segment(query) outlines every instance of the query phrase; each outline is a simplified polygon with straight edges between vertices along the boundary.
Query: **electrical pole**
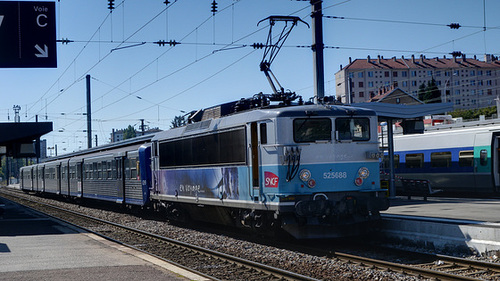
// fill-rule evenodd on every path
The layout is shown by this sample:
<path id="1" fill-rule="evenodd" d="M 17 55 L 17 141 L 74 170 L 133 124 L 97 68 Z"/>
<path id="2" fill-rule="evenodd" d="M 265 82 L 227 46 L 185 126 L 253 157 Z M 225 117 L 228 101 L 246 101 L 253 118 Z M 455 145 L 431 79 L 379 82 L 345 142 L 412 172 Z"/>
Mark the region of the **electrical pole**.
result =
<path id="1" fill-rule="evenodd" d="M 91 77 L 90 75 L 86 75 L 86 93 L 87 113 L 87 132 L 88 148 L 92 148 L 92 139 L 91 132 L 92 134 L 91 125 L 91 85 L 90 83 Z"/>
<path id="2" fill-rule="evenodd" d="M 323 52 L 324 46 L 323 42 L 322 11 L 322 0 L 310 0 L 312 7 L 312 15 L 311 13 L 312 20 L 313 42 L 312 41 L 313 59 L 314 76 L 315 92 L 315 102 L 317 103 L 324 98 L 324 59 Z"/>
<path id="3" fill-rule="evenodd" d="M 144 119 L 140 119 L 141 123 L 141 130 L 142 134 L 140 135 L 144 135 Z"/>

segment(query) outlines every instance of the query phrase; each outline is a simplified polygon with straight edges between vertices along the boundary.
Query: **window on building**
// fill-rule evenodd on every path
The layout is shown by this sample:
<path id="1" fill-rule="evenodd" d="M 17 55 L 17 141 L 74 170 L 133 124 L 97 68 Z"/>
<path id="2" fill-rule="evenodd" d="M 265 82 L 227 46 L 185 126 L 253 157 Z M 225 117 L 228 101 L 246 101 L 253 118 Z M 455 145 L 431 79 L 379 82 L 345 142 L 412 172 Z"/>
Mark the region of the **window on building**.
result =
<path id="1" fill-rule="evenodd" d="M 384 74 L 385 77 L 390 77 L 390 76 L 389 73 L 390 75 L 389 71 L 385 71 Z"/>
<path id="2" fill-rule="evenodd" d="M 433 71 L 432 70 L 428 70 L 427 72 L 427 76 L 432 77 L 433 73 Z"/>
<path id="3" fill-rule="evenodd" d="M 456 89 L 458 90 L 455 90 L 455 94 L 456 96 L 460 95 L 460 90 Z"/>
<path id="4" fill-rule="evenodd" d="M 487 81 L 486 85 L 489 86 L 493 85 L 492 84 L 492 80 L 487 80 Z"/>
<path id="5" fill-rule="evenodd" d="M 492 75 L 492 71 L 491 70 L 487 70 L 486 73 L 487 76 L 491 76 Z"/>
<path id="6" fill-rule="evenodd" d="M 441 86 L 442 82 L 443 81 L 439 80 L 437 82 L 436 80 L 436 85 L 439 86 Z"/>
<path id="7" fill-rule="evenodd" d="M 398 77 L 398 72 L 397 71 L 393 71 L 393 77 Z"/>
<path id="8" fill-rule="evenodd" d="M 348 74 L 349 78 L 354 78 L 354 72 L 353 74 L 352 72 Z"/>
<path id="9" fill-rule="evenodd" d="M 476 82 L 475 80 L 470 80 L 470 86 L 475 86 Z"/>
<path id="10" fill-rule="evenodd" d="M 417 75 L 417 71 L 413 70 L 412 72 L 411 70 L 411 77 L 416 77 Z"/>
<path id="11" fill-rule="evenodd" d="M 450 76 L 451 74 L 451 72 L 449 71 L 445 71 L 445 76 Z"/>
<path id="12" fill-rule="evenodd" d="M 435 73 L 436 77 L 440 77 L 441 75 L 441 71 L 439 70 L 438 69 Z"/>
<path id="13" fill-rule="evenodd" d="M 469 71 L 470 76 L 475 76 L 475 70 L 470 70 L 470 73 Z"/>
<path id="14" fill-rule="evenodd" d="M 492 95 L 492 89 L 487 89 L 487 93 L 488 95 Z"/>
<path id="15" fill-rule="evenodd" d="M 454 83 L 455 86 L 459 86 L 460 85 L 460 81 L 458 80 L 457 79 Z"/>
<path id="16" fill-rule="evenodd" d="M 408 72 L 406 71 L 404 71 L 400 74 L 402 74 L 402 77 L 407 77 L 408 76 Z"/>
<path id="17" fill-rule="evenodd" d="M 368 71 L 367 74 L 368 77 L 373 77 L 373 73 L 374 75 L 373 71 Z"/>
<path id="18" fill-rule="evenodd" d="M 454 70 L 454 71 L 453 75 L 458 76 L 460 75 L 459 70 Z"/>
<path id="19" fill-rule="evenodd" d="M 417 81 L 411 81 L 411 85 L 415 87 L 416 85 L 417 87 Z"/>
<path id="20" fill-rule="evenodd" d="M 372 81 L 368 82 L 368 87 L 374 87 L 374 85 Z"/>
<path id="21" fill-rule="evenodd" d="M 359 92 L 359 96 L 360 98 L 364 98 L 364 92 Z"/>
<path id="22" fill-rule="evenodd" d="M 478 70 L 477 72 L 477 76 L 482 76 L 483 75 L 483 71 L 482 70 Z"/>
<path id="23" fill-rule="evenodd" d="M 363 72 L 358 72 L 358 78 L 363 78 Z"/>
<path id="24" fill-rule="evenodd" d="M 359 87 L 362 88 L 364 87 L 364 83 L 361 81 L 359 82 L 358 83 Z"/>
<path id="25" fill-rule="evenodd" d="M 477 82 L 478 86 L 483 86 L 483 80 L 478 80 Z"/>
<path id="26" fill-rule="evenodd" d="M 403 87 L 407 87 L 408 86 L 408 82 L 407 81 L 403 81 L 402 84 Z"/>
<path id="27" fill-rule="evenodd" d="M 476 90 L 472 89 L 474 90 L 471 90 L 471 94 L 474 95 L 476 94 Z"/>

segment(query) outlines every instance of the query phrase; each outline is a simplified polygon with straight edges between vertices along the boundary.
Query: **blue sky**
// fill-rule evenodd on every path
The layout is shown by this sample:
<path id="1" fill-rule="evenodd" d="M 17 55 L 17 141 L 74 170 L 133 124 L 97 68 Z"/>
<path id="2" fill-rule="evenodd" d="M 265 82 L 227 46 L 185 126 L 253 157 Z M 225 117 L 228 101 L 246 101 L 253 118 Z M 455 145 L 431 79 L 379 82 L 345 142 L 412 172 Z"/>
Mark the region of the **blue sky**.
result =
<path id="1" fill-rule="evenodd" d="M 61 0 L 56 3 L 57 39 L 67 38 L 76 41 L 68 44 L 58 44 L 58 67 L 54 69 L 0 69 L 0 122 L 13 121 L 13 105 L 21 105 L 21 121 L 33 122 L 37 114 L 40 121 L 53 121 L 55 131 L 45 136 L 50 147 L 57 143 L 59 154 L 86 147 L 86 117 L 81 114 L 85 112 L 85 75 L 92 75 L 92 136 L 97 135 L 99 144 L 108 143 L 112 129 L 120 129 L 139 124 L 143 118 L 150 127 L 168 129 L 174 116 L 190 111 L 250 96 L 260 92 L 270 93 L 271 89 L 259 66 L 264 51 L 248 46 L 254 43 L 265 43 L 268 31 L 267 21 L 257 26 L 259 21 L 271 15 L 289 15 L 298 16 L 310 24 L 310 1 L 272 0 L 218 0 L 218 11 L 214 17 L 211 11 L 212 0 L 172 0 L 167 10 L 163 0 L 115 0 L 115 10 L 110 14 L 106 0 Z M 417 0 L 325 0 L 323 4 L 324 16 L 338 16 L 346 19 L 324 18 L 325 68 L 325 95 L 335 95 L 334 75 L 341 65 L 347 65 L 349 56 L 353 58 L 405 56 L 424 54 L 428 57 L 441 57 L 455 51 L 461 51 L 469 57 L 476 55 L 481 59 L 485 53 L 498 55 L 500 18 L 496 17 L 500 1 L 490 0 Z M 311 46 L 312 32 L 305 24 L 298 24 L 271 66 L 283 87 L 302 95 L 306 101 L 314 95 L 313 82 L 312 50 L 304 46 Z M 154 44 L 158 40 L 173 40 L 182 43 L 173 47 Z M 459 22 L 463 27 L 456 31 L 445 26 L 453 22 Z M 277 25 L 273 31 L 279 33 L 281 26 Z M 483 31 L 485 19 L 487 29 Z"/>

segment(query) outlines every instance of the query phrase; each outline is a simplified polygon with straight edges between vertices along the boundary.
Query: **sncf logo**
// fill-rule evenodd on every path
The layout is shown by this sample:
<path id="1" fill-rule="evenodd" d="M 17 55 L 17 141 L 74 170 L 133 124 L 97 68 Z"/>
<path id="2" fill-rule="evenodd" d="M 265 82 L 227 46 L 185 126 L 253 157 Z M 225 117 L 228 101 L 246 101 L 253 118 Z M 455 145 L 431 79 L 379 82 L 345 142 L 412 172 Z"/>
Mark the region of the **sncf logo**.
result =
<path id="1" fill-rule="evenodd" d="M 265 187 L 268 188 L 276 188 L 278 187 L 279 177 L 276 175 L 274 173 L 265 171 L 264 175 L 265 177 Z"/>

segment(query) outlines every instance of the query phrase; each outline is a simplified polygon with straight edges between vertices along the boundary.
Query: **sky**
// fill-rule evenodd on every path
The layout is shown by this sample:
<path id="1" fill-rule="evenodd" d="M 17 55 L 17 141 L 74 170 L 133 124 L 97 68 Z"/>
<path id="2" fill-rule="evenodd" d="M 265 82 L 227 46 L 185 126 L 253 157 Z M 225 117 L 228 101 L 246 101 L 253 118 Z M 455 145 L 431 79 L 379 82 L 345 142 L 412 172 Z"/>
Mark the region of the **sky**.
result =
<path id="1" fill-rule="evenodd" d="M 191 111 L 252 96 L 260 92 L 271 93 L 271 88 L 259 65 L 263 57 L 263 50 L 250 47 L 254 43 L 265 43 L 269 30 L 269 21 L 258 22 L 272 15 L 298 16 L 311 26 L 311 7 L 309 1 L 283 0 L 217 0 L 217 11 L 214 16 L 211 10 L 212 0 L 171 0 L 167 6 L 163 0 L 115 0 L 112 13 L 108 8 L 108 0 L 56 0 L 56 38 L 75 41 L 67 44 L 57 43 L 57 68 L 0 68 L 0 122 L 14 122 L 13 105 L 21 106 L 21 122 L 47 121 L 53 123 L 53 132 L 42 137 L 50 148 L 57 145 L 59 154 L 87 148 L 86 121 L 86 75 L 91 75 L 92 117 L 92 131 L 93 143 L 104 144 L 109 142 L 111 132 L 131 125 L 138 129 L 142 118 L 150 128 L 169 129 L 173 118 Z M 325 95 L 335 95 L 334 74 L 351 59 L 382 56 L 386 58 L 403 56 L 450 57 L 452 51 L 460 51 L 470 57 L 476 56 L 482 60 L 485 53 L 500 55 L 500 18 L 495 15 L 500 8 L 500 1 L 492 0 L 324 0 L 323 4 L 323 23 L 325 78 Z M 302 96 L 305 101 L 314 96 L 312 29 L 300 22 L 293 30 L 272 64 L 271 69 L 283 87 Z M 273 35 L 279 35 L 284 24 L 278 22 L 273 28 Z M 160 40 L 180 42 L 174 46 L 154 44 Z M 450 29 L 447 24 L 460 23 L 461 29 Z"/>

